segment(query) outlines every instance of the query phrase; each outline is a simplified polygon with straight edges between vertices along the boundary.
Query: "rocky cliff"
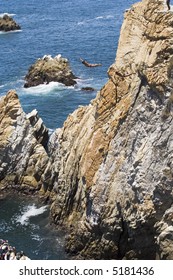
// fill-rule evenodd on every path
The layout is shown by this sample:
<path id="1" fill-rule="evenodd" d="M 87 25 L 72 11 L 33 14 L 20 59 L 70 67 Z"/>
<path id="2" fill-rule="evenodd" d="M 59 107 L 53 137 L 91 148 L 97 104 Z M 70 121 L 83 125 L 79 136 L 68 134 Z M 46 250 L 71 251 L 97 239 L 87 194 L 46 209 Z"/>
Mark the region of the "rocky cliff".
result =
<path id="1" fill-rule="evenodd" d="M 115 62 L 108 71 L 109 80 L 89 106 L 81 107 L 69 116 L 61 129 L 57 129 L 52 135 L 44 148 L 40 139 L 43 139 L 42 135 L 36 137 L 36 131 L 46 131 L 37 128 L 21 109 L 18 98 L 14 92 L 10 92 L 0 100 L 1 113 L 0 150 L 1 186 L 15 184 L 21 188 L 35 190 L 41 189 L 42 193 L 49 194 L 50 190 L 52 220 L 55 224 L 65 226 L 69 229 L 66 241 L 66 250 L 80 258 L 91 259 L 173 259 L 173 144 L 173 83 L 172 79 L 173 57 L 172 45 L 173 35 L 173 14 L 166 11 L 163 1 L 145 0 L 134 5 L 126 12 L 122 28 Z"/>
<path id="2" fill-rule="evenodd" d="M 67 239 L 67 250 L 72 253 L 80 255 L 85 258 L 152 259 L 160 258 L 165 259 L 173 259 L 173 219 L 173 175 L 172 171 L 173 163 L 173 117 L 172 113 L 173 91 L 172 77 L 173 59 L 172 43 L 173 37 L 173 14 L 166 11 L 163 1 L 144 0 L 132 6 L 126 13 L 121 32 L 115 63 L 108 69 L 109 80 L 89 106 L 80 108 L 68 117 L 62 129 L 55 132 L 52 138 L 51 151 L 54 155 L 53 168 L 57 174 L 53 189 L 55 201 L 52 205 L 52 216 L 56 224 L 67 224 L 70 228 L 70 234 Z"/>
<path id="3" fill-rule="evenodd" d="M 45 172 L 49 159 L 46 151 L 44 145 L 46 146 L 48 138 L 48 132 L 41 120 L 38 116 L 36 111 L 34 111 L 28 115 L 23 112 L 17 95 L 15 91 L 9 91 L 6 96 L 0 98 L 0 109 L 1 107 L 0 116 L 0 189 L 13 188 L 29 193 L 32 193 L 39 190 L 47 184 L 47 179 L 45 180 L 43 172 Z"/>

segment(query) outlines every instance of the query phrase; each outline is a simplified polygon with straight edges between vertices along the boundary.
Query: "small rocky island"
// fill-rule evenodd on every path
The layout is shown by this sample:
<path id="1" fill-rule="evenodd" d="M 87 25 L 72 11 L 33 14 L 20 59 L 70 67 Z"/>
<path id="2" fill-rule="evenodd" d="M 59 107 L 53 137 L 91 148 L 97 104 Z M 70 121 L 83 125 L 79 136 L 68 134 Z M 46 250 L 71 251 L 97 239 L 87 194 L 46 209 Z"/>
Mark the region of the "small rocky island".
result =
<path id="1" fill-rule="evenodd" d="M 28 73 L 25 77 L 25 81 L 26 81 L 24 85 L 25 88 L 36 86 L 46 83 L 47 84 L 51 82 L 58 82 L 63 84 L 66 86 L 74 86 L 76 83 L 75 79 L 77 78 L 72 72 L 70 68 L 69 62 L 68 59 L 64 58 L 59 54 L 53 58 L 52 57 L 51 55 L 44 55 L 43 58 L 40 58 L 29 68 Z"/>
<path id="2" fill-rule="evenodd" d="M 0 31 L 8 32 L 11 31 L 20 30 L 21 28 L 14 20 L 12 17 L 7 14 L 5 14 L 1 17 L 0 18 Z"/>

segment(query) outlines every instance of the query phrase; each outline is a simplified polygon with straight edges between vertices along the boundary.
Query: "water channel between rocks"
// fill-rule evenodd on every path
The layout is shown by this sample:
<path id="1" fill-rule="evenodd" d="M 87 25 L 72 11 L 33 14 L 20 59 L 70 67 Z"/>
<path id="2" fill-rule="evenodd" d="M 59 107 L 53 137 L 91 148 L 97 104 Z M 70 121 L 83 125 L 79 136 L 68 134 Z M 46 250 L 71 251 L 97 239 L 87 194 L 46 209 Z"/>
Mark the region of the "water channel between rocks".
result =
<path id="1" fill-rule="evenodd" d="M 68 259 L 64 249 L 64 235 L 65 235 L 62 231 L 58 231 L 54 226 L 50 224 L 49 215 L 49 207 L 40 203 L 37 199 L 32 197 L 20 196 L 16 194 L 14 195 L 9 195 L 4 198 L 0 198 L 0 239 L 4 239 L 8 241 L 10 245 L 15 246 L 17 251 L 24 251 L 26 255 L 30 258 L 34 260 L 63 260 Z"/>

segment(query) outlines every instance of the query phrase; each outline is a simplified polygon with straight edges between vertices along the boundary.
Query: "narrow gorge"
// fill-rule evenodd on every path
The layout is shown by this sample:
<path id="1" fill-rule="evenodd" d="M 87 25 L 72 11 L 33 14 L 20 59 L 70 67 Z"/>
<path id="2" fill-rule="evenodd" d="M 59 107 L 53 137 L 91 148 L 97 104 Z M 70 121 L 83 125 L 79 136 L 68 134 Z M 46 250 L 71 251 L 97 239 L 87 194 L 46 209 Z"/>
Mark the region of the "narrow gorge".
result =
<path id="1" fill-rule="evenodd" d="M 96 98 L 86 107 L 81 106 L 75 111 L 69 115 L 62 128 L 57 128 L 49 138 L 48 131 L 35 109 L 31 114 L 26 114 L 21 107 L 16 91 L 12 90 L 5 96 L 0 98 L 0 191 L 16 190 L 28 194 L 38 194 L 51 204 L 51 221 L 58 226 L 65 228 L 67 232 L 66 243 L 66 251 L 76 258 L 91 259 L 173 259 L 173 87 L 173 14 L 167 10 L 164 1 L 144 0 L 132 6 L 125 12 L 115 62 L 108 70 L 109 79 L 105 86 L 98 92 Z"/>

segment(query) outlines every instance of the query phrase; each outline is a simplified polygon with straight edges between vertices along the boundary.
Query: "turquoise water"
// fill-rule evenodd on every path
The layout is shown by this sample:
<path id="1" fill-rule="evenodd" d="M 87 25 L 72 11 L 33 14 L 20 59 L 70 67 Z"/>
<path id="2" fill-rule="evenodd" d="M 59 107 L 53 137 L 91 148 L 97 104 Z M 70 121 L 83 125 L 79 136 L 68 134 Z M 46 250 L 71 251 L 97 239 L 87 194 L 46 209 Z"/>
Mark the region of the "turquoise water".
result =
<path id="1" fill-rule="evenodd" d="M 109 0 L 105 1 L 101 0 L 44 0 L 40 1 L 32 0 L 27 0 L 23 1 L 19 0 L 2 0 L 0 3 L 0 14 L 7 13 L 12 14 L 14 19 L 21 25 L 22 31 L 18 32 L 0 33 L 0 96 L 4 95 L 9 89 L 15 89 L 18 94 L 24 110 L 27 113 L 36 108 L 46 125 L 51 130 L 62 126 L 64 121 L 69 114 L 80 105 L 86 105 L 94 98 L 97 92 L 108 80 L 107 73 L 108 68 L 115 60 L 120 28 L 123 20 L 123 12 L 135 2 L 135 0 L 119 1 L 121 0 Z M 67 258 L 63 248 L 64 241 L 63 238 L 64 234 L 55 232 L 49 225 L 48 217 L 49 213 L 48 209 L 42 208 L 36 202 L 15 197 L 15 200 L 10 198 L 4 200 L 0 200 L 0 238 L 8 239 L 10 243 L 20 250 L 24 250 L 33 259 L 63 259 Z M 77 86 L 73 87 L 65 87 L 57 83 L 52 83 L 48 85 L 42 85 L 35 88 L 23 89 L 24 78 L 30 65 L 34 63 L 36 59 L 46 54 L 50 54 L 53 56 L 60 54 L 69 59 L 71 67 L 75 75 L 79 77 Z M 86 68 L 78 59 L 81 57 L 92 63 L 102 63 L 102 67 L 94 68 Z M 80 91 L 83 86 L 90 86 L 96 90 L 91 93 Z"/>

